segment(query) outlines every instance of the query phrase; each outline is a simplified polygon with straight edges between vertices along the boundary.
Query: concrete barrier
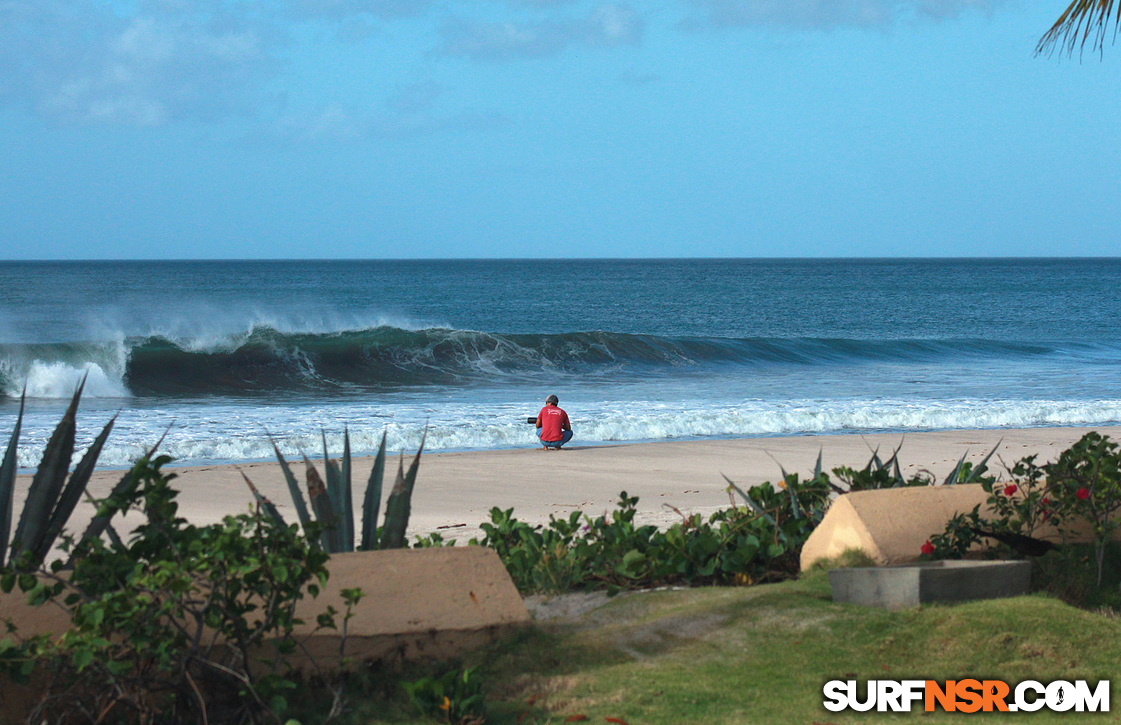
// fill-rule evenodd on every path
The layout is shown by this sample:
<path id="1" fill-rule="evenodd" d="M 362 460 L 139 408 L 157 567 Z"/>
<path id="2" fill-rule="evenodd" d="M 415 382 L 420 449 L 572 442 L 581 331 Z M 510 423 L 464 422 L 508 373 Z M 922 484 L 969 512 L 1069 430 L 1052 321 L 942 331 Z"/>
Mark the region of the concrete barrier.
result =
<path id="1" fill-rule="evenodd" d="M 834 601 L 894 609 L 910 607 L 933 602 L 952 602 L 1017 596 L 1029 593 L 1032 564 L 1027 561 L 940 561 L 908 566 L 842 568 L 831 570 L 828 575 Z"/>
<path id="2" fill-rule="evenodd" d="M 305 599 L 297 606 L 297 614 L 310 623 L 329 605 L 342 612 L 342 589 L 361 586 L 366 594 L 349 621 L 345 655 L 358 661 L 394 659 L 447 658 L 486 643 L 515 627 L 529 623 L 530 617 L 522 599 L 495 551 L 487 547 L 461 547 L 361 552 L 333 556 L 329 563 L 331 575 L 328 584 L 316 599 Z M 313 634 L 297 631 L 315 658 L 338 657 L 339 638 L 335 633 Z"/>

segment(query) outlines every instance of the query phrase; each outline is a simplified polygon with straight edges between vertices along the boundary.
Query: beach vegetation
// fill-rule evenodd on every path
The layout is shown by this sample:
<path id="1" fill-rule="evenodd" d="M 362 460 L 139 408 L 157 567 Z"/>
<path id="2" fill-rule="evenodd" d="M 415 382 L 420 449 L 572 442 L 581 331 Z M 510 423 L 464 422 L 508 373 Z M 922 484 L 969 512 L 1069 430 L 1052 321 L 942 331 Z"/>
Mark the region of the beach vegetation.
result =
<path id="1" fill-rule="evenodd" d="M 802 482 L 793 474 L 779 487 L 764 485 L 743 491 L 733 485 L 746 504 L 717 511 L 706 519 L 699 514 L 682 515 L 682 520 L 664 529 L 634 522 L 639 497 L 622 492 L 613 512 L 593 518 L 576 511 L 564 518 L 552 516 L 547 524 L 532 525 L 515 518 L 511 509 L 492 508 L 490 521 L 480 525 L 484 536 L 470 543 L 495 548 L 522 593 L 559 593 L 574 590 L 605 589 L 611 594 L 624 590 L 673 585 L 747 584 L 786 579 L 796 575 L 801 547 L 823 512 L 830 492 L 820 477 Z"/>
<path id="2" fill-rule="evenodd" d="M 385 477 L 386 455 L 386 436 L 384 432 L 374 460 L 362 503 L 362 529 L 356 542 L 355 515 L 352 481 L 352 458 L 348 431 L 344 429 L 343 455 L 335 461 L 329 456 L 325 433 L 323 437 L 323 457 L 325 474 L 321 476 L 306 454 L 302 454 L 306 472 L 306 490 L 311 506 L 306 503 L 295 474 L 273 440 L 273 449 L 281 468 L 302 528 L 308 537 L 317 537 L 322 548 L 330 553 L 402 548 L 406 546 L 406 532 L 411 512 L 411 498 L 416 483 L 425 435 L 406 472 L 403 455 L 399 458 L 396 476 L 386 504 L 382 526 L 377 525 Z M 246 482 L 262 504 L 268 504 L 247 477 Z M 274 507 L 269 513 L 279 517 Z"/>
<path id="3" fill-rule="evenodd" d="M 896 447 L 886 459 L 882 458 L 878 448 L 872 450 L 868 461 L 863 467 L 858 469 L 847 466 L 841 466 L 831 469 L 834 479 L 824 475 L 823 481 L 838 495 L 852 492 L 890 488 L 995 482 L 997 478 L 990 473 L 989 462 L 999 447 L 999 443 L 977 465 L 966 460 L 968 453 L 964 454 L 941 482 L 929 471 L 921 470 L 904 477 L 899 457 L 902 445 Z M 822 478 L 822 452 L 819 453 L 811 481 Z M 784 481 L 788 478 L 786 471 L 782 470 Z"/>
<path id="4" fill-rule="evenodd" d="M 424 676 L 416 680 L 402 682 L 402 687 L 416 711 L 448 725 L 483 725 L 486 721 L 486 714 L 484 685 L 476 669 L 454 667 L 440 674 Z"/>
<path id="5" fill-rule="evenodd" d="M 1031 557 L 1038 560 L 1044 588 L 1060 591 L 1057 581 L 1068 582 L 1068 599 L 1079 601 L 1096 601 L 1101 598 L 1093 592 L 1101 588 L 1108 577 L 1108 556 L 1117 556 L 1114 540 L 1121 525 L 1121 453 L 1116 443 L 1096 432 L 1089 432 L 1050 463 L 1038 464 L 1035 456 L 1025 457 L 1007 468 L 1008 476 L 1000 482 L 986 480 L 981 484 L 987 493 L 986 514 L 981 514 L 981 506 L 954 516 L 941 533 L 932 536 L 922 554 L 929 559 L 963 558 L 975 550 L 984 538 L 997 543 L 987 554 L 993 556 Z M 1089 588 L 1076 581 L 1075 571 L 1089 573 L 1094 584 Z M 1041 538 L 1048 528 L 1059 534 L 1059 542 Z M 1088 535 L 1089 544 L 1071 543 Z"/>
<path id="6" fill-rule="evenodd" d="M 295 605 L 303 598 L 316 596 L 327 579 L 327 553 L 293 526 L 285 526 L 259 509 L 207 526 L 194 526 L 179 516 L 172 474 L 161 471 L 169 457 L 143 457 L 130 471 L 135 485 L 98 503 L 101 516 L 137 509 L 144 518 L 127 539 L 63 538 L 63 547 L 71 556 L 32 573 L 8 568 L 0 578 L 3 591 L 22 590 L 33 605 L 62 607 L 71 624 L 59 637 L 46 634 L 22 637 L 14 627 L 0 645 L 0 671 L 17 682 L 32 679 L 43 693 L 27 722 L 107 722 L 140 723 L 220 722 L 241 723 L 280 722 L 300 678 L 293 665 L 297 659 L 314 666 L 314 659 L 302 656 Z M 343 629 L 362 592 L 344 591 L 345 612 L 328 609 L 315 622 L 317 628 Z M 342 708 L 338 689 L 320 688 L 327 700 L 320 711 L 335 714 Z"/>
<path id="7" fill-rule="evenodd" d="M 707 516 L 680 513 L 681 521 L 663 529 L 652 525 L 638 526 L 634 521 L 639 498 L 622 493 L 614 511 L 592 519 L 578 511 L 564 517 L 551 516 L 547 524 L 531 525 L 515 518 L 513 509 L 492 508 L 489 521 L 480 525 L 484 536 L 469 543 L 495 548 L 522 593 L 558 593 L 572 590 L 605 589 L 609 592 L 673 585 L 739 585 L 778 581 L 798 575 L 801 549 L 836 497 L 847 492 L 904 486 L 976 483 L 993 486 L 997 478 L 987 471 L 994 449 L 976 466 L 962 458 L 941 483 L 924 471 L 907 478 L 902 475 L 897 449 L 885 460 L 874 450 L 864 468 L 833 468 L 833 478 L 824 470 L 820 453 L 811 475 L 804 478 L 781 467 L 782 479 L 744 489 L 725 476 L 732 505 Z M 977 537 L 965 527 L 966 538 L 954 539 L 951 546 L 968 550 Z M 419 546 L 445 545 L 438 535 L 418 538 Z M 958 551 L 947 547 L 946 555 Z"/>
<path id="8" fill-rule="evenodd" d="M 17 453 L 24 411 L 25 398 L 21 396 L 19 412 L 0 466 L 0 568 L 6 564 L 29 570 L 37 568 L 52 550 L 85 491 L 103 447 L 113 427 L 115 417 L 108 422 L 90 445 L 71 473 L 70 466 L 76 447 L 76 415 L 84 384 L 84 380 L 76 389 L 64 414 L 44 448 L 39 466 L 31 482 L 14 534 L 9 541 L 14 512 L 14 492 L 17 473 Z"/>

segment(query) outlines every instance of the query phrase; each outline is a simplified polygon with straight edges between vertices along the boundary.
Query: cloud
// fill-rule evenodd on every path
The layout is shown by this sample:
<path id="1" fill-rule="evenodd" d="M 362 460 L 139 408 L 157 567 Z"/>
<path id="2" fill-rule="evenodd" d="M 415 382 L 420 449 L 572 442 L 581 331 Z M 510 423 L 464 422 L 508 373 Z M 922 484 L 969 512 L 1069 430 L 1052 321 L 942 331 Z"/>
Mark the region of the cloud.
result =
<path id="1" fill-rule="evenodd" d="M 532 8 L 541 9 L 565 5 L 569 5 L 574 3 L 578 0 L 505 0 L 505 4 L 511 7 L 518 8 Z"/>
<path id="2" fill-rule="evenodd" d="M 385 105 L 392 111 L 400 113 L 420 113 L 432 109 L 437 100 L 444 90 L 439 84 L 431 81 L 420 82 L 400 85 L 392 95 L 386 99 Z"/>
<path id="3" fill-rule="evenodd" d="M 498 61 L 555 56 L 574 46 L 606 48 L 638 44 L 641 40 L 644 24 L 640 16 L 626 5 L 606 4 L 594 9 L 585 17 L 539 21 L 513 22 L 476 22 L 459 19 L 451 19 L 445 22 L 441 30 L 443 41 L 437 52 L 443 55 L 467 57 L 479 61 Z"/>
<path id="4" fill-rule="evenodd" d="M 632 69 L 624 72 L 618 77 L 621 83 L 628 86 L 644 86 L 660 82 L 664 79 L 659 74 L 646 72 L 646 73 L 636 71 Z"/>
<path id="5" fill-rule="evenodd" d="M 5 88 L 0 100 L 22 104 L 43 115 L 81 122 L 102 122 L 150 127 L 185 118 L 206 120 L 233 115 L 250 115 L 269 101 L 262 88 L 280 67 L 274 52 L 278 41 L 266 25 L 256 24 L 218 2 L 141 2 L 132 16 L 117 16 L 106 4 L 56 0 L 11 0 L 0 4 L 0 85 Z"/>
<path id="6" fill-rule="evenodd" d="M 883 27 L 908 17 L 939 19 L 954 17 L 968 10 L 988 10 L 1002 4 L 1006 0 L 686 0 L 694 11 L 685 21 L 685 27 L 734 27 L 768 25 L 792 28 L 819 29 L 843 26 L 870 27 Z"/>
<path id="7" fill-rule="evenodd" d="M 394 20 L 424 16 L 433 5 L 433 0 L 287 0 L 279 5 L 292 19 L 350 20 L 363 16 L 384 20 Z"/>
<path id="8" fill-rule="evenodd" d="M 284 110 L 282 91 L 302 68 L 298 43 L 323 44 L 329 54 L 333 43 L 362 43 L 374 35 L 386 36 L 394 23 L 420 19 L 410 30 L 437 34 L 438 53 L 476 60 L 499 60 L 553 56 L 572 48 L 609 48 L 639 44 L 644 26 L 639 14 L 626 5 L 602 0 L 493 0 L 475 7 L 494 14 L 485 22 L 449 18 L 441 22 L 435 8 L 459 8 L 460 4 L 437 4 L 435 0 L 128 0 L 0 0 L 0 106 L 18 106 L 44 118 L 83 124 L 106 124 L 152 127 L 181 122 L 219 122 L 230 119 L 255 119 L 265 127 L 273 125 Z M 435 116 L 431 110 L 443 89 L 433 84 L 403 85 L 387 99 L 381 115 L 348 113 L 338 108 L 308 113 L 295 108 L 305 135 L 343 137 L 376 133 L 424 133 L 431 129 L 482 126 L 492 122 L 487 115 Z M 417 48 L 415 62 L 423 59 L 423 49 Z"/>
<path id="9" fill-rule="evenodd" d="M 286 115 L 277 122 L 271 135 L 273 140 L 285 143 L 351 143 L 381 138 L 415 138 L 446 132 L 467 132 L 491 130 L 509 125 L 509 120 L 501 114 L 466 112 L 449 114 L 391 111 L 380 113 L 367 112 L 334 104 L 312 113 L 298 113 Z"/>

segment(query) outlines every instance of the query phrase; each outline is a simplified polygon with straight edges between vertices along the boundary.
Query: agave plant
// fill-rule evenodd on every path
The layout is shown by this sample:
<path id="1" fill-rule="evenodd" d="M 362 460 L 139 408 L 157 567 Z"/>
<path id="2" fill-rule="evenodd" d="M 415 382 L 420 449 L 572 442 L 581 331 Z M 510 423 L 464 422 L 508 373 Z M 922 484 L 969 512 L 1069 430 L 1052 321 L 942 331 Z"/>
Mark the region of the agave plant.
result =
<path id="1" fill-rule="evenodd" d="M 273 448 L 284 475 L 300 523 L 308 537 L 319 536 L 321 546 L 330 553 L 350 552 L 356 550 L 356 539 L 349 432 L 344 428 L 344 445 L 341 458 L 336 461 L 330 458 L 324 433 L 323 442 L 325 477 L 321 476 L 307 456 L 301 453 L 306 469 L 306 485 L 310 510 L 302 494 L 295 475 L 273 439 Z M 357 550 L 403 548 L 411 507 L 411 499 L 427 432 L 406 472 L 401 455 L 395 481 L 387 501 L 383 525 L 379 528 L 377 524 L 383 488 L 386 457 L 386 436 L 384 432 L 368 481 L 362 506 L 363 514 L 361 533 L 357 543 Z M 255 496 L 269 515 L 279 519 L 280 515 L 246 478 Z"/>
<path id="2" fill-rule="evenodd" d="M 14 504 L 14 492 L 17 469 L 17 451 L 24 410 L 24 397 L 21 396 L 19 413 L 0 468 L 0 567 L 9 564 L 23 568 L 36 568 L 42 564 L 57 540 L 86 488 L 105 442 L 115 422 L 115 415 L 106 425 L 90 446 L 72 473 L 68 474 L 75 447 L 76 413 L 85 380 L 79 385 L 65 413 L 45 447 L 40 464 L 32 480 L 14 535 L 9 543 Z"/>

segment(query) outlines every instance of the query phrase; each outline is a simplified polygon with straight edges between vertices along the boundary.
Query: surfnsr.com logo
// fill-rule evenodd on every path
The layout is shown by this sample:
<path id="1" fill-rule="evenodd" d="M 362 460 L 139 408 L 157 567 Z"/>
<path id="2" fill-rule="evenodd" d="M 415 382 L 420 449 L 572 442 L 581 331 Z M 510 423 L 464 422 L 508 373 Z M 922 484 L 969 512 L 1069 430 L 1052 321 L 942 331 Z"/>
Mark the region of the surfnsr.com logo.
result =
<path id="1" fill-rule="evenodd" d="M 911 712 L 917 704 L 927 712 L 938 710 L 967 713 L 986 712 L 1035 712 L 1045 708 L 1057 712 L 1109 712 L 1110 682 L 1103 679 L 1092 686 L 1085 680 L 1068 681 L 1058 680 L 1047 683 L 1027 679 L 1013 685 L 999 680 L 960 679 L 940 683 L 934 680 L 870 680 L 859 686 L 856 680 L 831 680 L 823 686 L 824 707 L 833 713 L 851 710 L 859 712 Z"/>

